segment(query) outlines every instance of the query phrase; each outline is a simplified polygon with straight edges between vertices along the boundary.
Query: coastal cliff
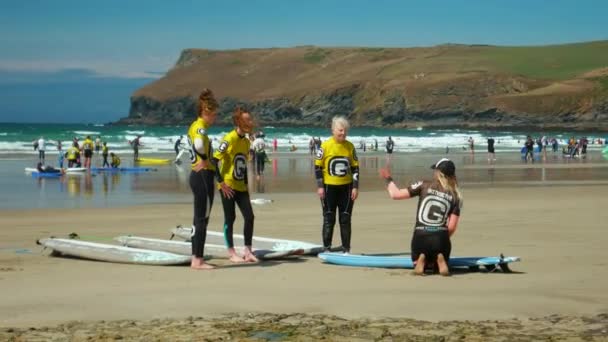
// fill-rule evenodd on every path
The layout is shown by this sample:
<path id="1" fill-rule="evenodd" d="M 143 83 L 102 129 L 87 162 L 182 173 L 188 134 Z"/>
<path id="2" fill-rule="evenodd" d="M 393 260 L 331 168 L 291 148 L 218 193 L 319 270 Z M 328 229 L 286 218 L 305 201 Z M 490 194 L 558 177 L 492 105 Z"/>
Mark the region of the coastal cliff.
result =
<path id="1" fill-rule="evenodd" d="M 218 124 L 230 124 L 230 112 L 239 104 L 244 104 L 255 114 L 258 124 L 278 126 L 326 126 L 333 115 L 347 115 L 354 125 L 376 127 L 422 127 L 524 129 L 608 130 L 608 40 L 588 43 L 533 47 L 506 47 L 459 45 L 445 45 L 422 48 L 323 48 L 311 46 L 288 48 L 251 49 L 221 51 L 198 49 L 184 49 L 173 68 L 163 77 L 133 92 L 129 117 L 120 120 L 118 124 L 189 124 L 195 116 L 197 95 L 203 87 L 211 88 L 220 101 Z"/>

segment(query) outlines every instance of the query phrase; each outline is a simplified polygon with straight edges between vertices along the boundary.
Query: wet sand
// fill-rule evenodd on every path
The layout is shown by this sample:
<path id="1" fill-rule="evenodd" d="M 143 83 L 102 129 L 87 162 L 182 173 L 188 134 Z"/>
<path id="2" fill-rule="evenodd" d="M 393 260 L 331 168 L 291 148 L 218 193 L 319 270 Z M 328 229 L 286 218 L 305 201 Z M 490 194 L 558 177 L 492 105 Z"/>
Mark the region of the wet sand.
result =
<path id="1" fill-rule="evenodd" d="M 522 257 L 522 261 L 513 265 L 514 273 L 458 273 L 449 278 L 437 276 L 414 277 L 406 270 L 351 268 L 327 265 L 314 258 L 240 266 L 229 265 L 210 272 L 191 270 L 187 267 L 159 267 L 116 264 L 52 257 L 35 245 L 35 239 L 52 235 L 61 237 L 75 231 L 84 239 L 107 243 L 113 236 L 129 234 L 168 239 L 170 227 L 191 222 L 191 203 L 155 204 L 118 208 L 4 210 L 0 216 L 3 237 L 0 244 L 0 340 L 116 340 L 205 340 L 238 339 L 285 340 L 461 340 L 485 341 L 540 340 L 606 340 L 608 305 L 608 254 L 605 224 L 608 220 L 606 204 L 607 185 L 571 186 L 566 184 L 558 187 L 465 187 L 465 202 L 461 223 L 453 241 L 453 256 L 496 255 L 500 253 Z M 353 253 L 408 252 L 417 201 L 391 201 L 383 191 L 363 191 L 355 207 L 353 217 Z M 275 199 L 273 204 L 254 207 L 256 218 L 256 234 L 315 242 L 320 240 L 320 204 L 313 192 L 257 194 Z M 221 203 L 216 200 L 210 227 L 218 231 L 222 223 Z M 226 265 L 226 260 L 211 260 L 218 266 Z M 339 235 L 336 230 L 333 241 L 338 245 Z M 237 217 L 236 232 L 243 222 Z"/>

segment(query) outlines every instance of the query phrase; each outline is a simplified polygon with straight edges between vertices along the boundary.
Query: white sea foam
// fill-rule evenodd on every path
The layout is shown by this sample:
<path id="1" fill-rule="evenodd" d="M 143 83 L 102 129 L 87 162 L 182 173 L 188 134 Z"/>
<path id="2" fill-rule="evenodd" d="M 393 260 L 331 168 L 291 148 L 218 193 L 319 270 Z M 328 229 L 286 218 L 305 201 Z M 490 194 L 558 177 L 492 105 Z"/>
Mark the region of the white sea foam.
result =
<path id="1" fill-rule="evenodd" d="M 124 131 L 126 134 L 135 135 L 141 135 L 145 134 L 145 130 L 126 130 Z"/>
<path id="2" fill-rule="evenodd" d="M 97 131 L 73 131 L 75 134 L 84 136 L 89 135 L 98 135 L 101 133 Z"/>

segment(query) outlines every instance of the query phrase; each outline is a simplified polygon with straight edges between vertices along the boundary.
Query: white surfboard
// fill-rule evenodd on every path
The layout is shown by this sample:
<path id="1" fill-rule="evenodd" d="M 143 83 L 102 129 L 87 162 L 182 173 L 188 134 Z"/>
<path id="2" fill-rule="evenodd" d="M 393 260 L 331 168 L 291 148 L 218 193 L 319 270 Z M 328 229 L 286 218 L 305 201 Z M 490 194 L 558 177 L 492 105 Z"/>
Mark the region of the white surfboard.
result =
<path id="1" fill-rule="evenodd" d="M 110 262 L 151 265 L 174 265 L 189 264 L 191 261 L 191 256 L 182 255 L 160 251 L 149 250 L 106 244 L 71 239 L 49 238 L 37 240 L 37 243 L 54 251 L 63 255 L 93 260 Z"/>
<path id="2" fill-rule="evenodd" d="M 254 236 L 253 239 L 253 247 L 260 249 L 278 251 L 301 249 L 303 250 L 303 255 L 316 255 L 323 252 L 323 246 L 303 241 L 280 239 L 266 237 Z M 170 230 L 172 234 L 181 238 L 187 241 L 191 239 L 193 228 L 178 226 Z M 208 230 L 206 241 L 212 244 L 224 245 L 225 243 L 223 232 L 211 231 Z M 244 245 L 244 236 L 240 234 L 234 234 L 233 238 L 235 245 Z M 339 249 L 332 249 L 332 251 L 339 251 Z"/>
<path id="3" fill-rule="evenodd" d="M 163 251 L 183 255 L 192 255 L 192 248 L 190 242 L 157 239 L 134 236 L 119 236 L 114 238 L 114 240 L 125 246 L 153 250 Z M 304 249 L 279 250 L 279 251 L 270 250 L 254 249 L 253 253 L 257 257 L 264 260 L 284 258 L 290 256 L 303 255 Z M 229 256 L 226 247 L 222 245 L 210 244 L 206 243 L 204 248 L 205 254 L 214 257 L 226 258 Z M 236 252 L 242 255 L 243 251 L 243 247 L 236 247 Z"/>

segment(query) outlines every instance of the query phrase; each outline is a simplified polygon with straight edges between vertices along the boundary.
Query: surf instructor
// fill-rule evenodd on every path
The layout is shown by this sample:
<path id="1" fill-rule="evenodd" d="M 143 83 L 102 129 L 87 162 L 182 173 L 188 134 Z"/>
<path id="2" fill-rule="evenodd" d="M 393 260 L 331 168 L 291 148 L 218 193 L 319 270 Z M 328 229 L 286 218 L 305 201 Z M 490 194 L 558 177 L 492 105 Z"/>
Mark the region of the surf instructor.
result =
<path id="1" fill-rule="evenodd" d="M 198 105 L 198 117 L 189 128 L 187 138 L 191 147 L 190 153 L 191 169 L 189 182 L 194 197 L 193 234 L 191 241 L 192 245 L 192 253 L 191 268 L 199 270 L 207 270 L 215 267 L 205 262 L 204 257 L 204 249 L 209 219 L 214 197 L 214 178 L 215 167 L 210 161 L 212 154 L 212 145 L 208 135 L 208 129 L 214 123 L 217 114 L 218 104 L 212 91 L 208 89 L 203 89 L 199 96 Z"/>
<path id="2" fill-rule="evenodd" d="M 400 190 L 393 180 L 389 169 L 383 168 L 379 170 L 380 176 L 386 181 L 388 193 L 392 199 L 399 200 L 419 197 L 416 219 L 416 223 L 411 243 L 411 254 L 412 260 L 415 264 L 414 275 L 424 275 L 425 266 L 436 262 L 440 275 L 449 276 L 448 264 L 451 250 L 451 243 L 450 239 L 456 230 L 459 221 L 461 208 L 463 199 L 459 189 L 455 172 L 456 168 L 453 162 L 445 157 L 431 166 L 434 171 L 432 181 L 423 180 L 417 181 L 406 188 Z"/>

